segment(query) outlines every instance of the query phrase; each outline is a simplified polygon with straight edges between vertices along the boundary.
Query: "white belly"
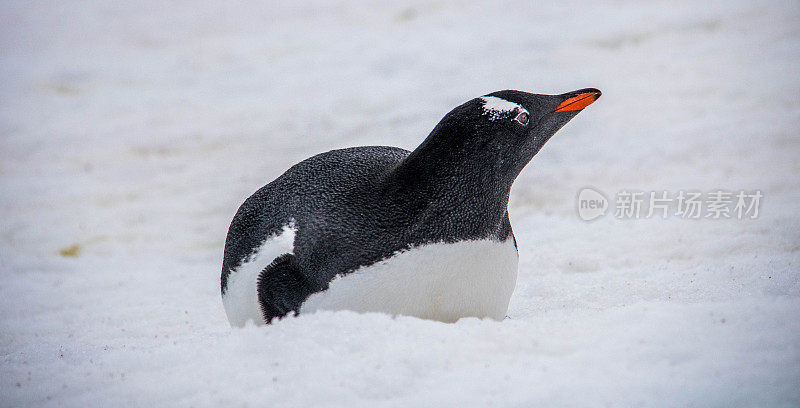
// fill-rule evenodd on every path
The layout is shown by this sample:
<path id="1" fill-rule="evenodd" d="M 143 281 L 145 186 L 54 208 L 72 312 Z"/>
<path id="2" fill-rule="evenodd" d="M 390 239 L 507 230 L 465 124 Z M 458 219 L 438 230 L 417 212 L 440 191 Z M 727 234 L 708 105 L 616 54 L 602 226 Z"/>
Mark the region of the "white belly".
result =
<path id="1" fill-rule="evenodd" d="M 407 315 L 453 323 L 463 317 L 489 317 L 499 321 L 504 318 L 516 281 L 518 262 L 518 254 L 512 238 L 502 242 L 490 240 L 464 241 L 450 244 L 440 243 L 420 246 L 398 253 L 387 259 L 334 279 L 326 291 L 313 294 L 302 304 L 301 314 L 321 310 L 350 310 L 360 312 L 382 312 L 391 314 Z"/>
<path id="2" fill-rule="evenodd" d="M 230 324 L 235 327 L 244 327 L 248 321 L 252 321 L 257 325 L 265 325 L 261 307 L 258 301 L 257 284 L 259 274 L 279 256 L 286 253 L 293 253 L 294 245 L 293 246 L 296 229 L 293 222 L 283 227 L 282 231 L 265 239 L 257 250 L 233 270 L 228 277 L 226 290 L 222 297 L 224 307 Z"/>

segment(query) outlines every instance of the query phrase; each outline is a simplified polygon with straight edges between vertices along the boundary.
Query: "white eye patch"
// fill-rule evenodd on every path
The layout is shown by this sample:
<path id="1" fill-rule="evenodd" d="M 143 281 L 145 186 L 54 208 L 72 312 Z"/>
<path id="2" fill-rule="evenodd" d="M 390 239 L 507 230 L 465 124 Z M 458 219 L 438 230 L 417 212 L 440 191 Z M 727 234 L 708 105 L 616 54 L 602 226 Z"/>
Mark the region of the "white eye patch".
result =
<path id="1" fill-rule="evenodd" d="M 520 113 L 524 112 L 529 114 L 527 110 L 517 103 L 511 102 L 501 98 L 490 96 L 485 96 L 480 98 L 484 103 L 483 107 L 484 115 L 487 115 L 489 119 L 493 121 L 509 115 L 518 109 Z"/>

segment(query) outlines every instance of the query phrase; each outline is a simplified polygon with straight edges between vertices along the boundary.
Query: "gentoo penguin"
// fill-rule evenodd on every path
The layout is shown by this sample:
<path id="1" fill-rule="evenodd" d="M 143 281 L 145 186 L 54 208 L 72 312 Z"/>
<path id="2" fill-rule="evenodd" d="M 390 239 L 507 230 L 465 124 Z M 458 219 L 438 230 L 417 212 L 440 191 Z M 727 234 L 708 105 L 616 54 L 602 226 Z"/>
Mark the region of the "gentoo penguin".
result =
<path id="1" fill-rule="evenodd" d="M 556 131 L 602 94 L 598 89 L 588 88 L 556 96 L 504 90 L 473 99 L 450 111 L 414 151 L 384 146 L 353 147 L 326 152 L 302 161 L 249 197 L 240 207 L 232 220 L 226 239 L 220 286 L 226 314 L 232 326 L 244 326 L 249 319 L 260 325 L 287 315 L 325 310 L 346 310 L 406 315 L 452 323 L 463 317 L 503 319 L 516 283 L 518 260 L 517 248 L 507 210 L 511 185 L 524 167 Z"/>

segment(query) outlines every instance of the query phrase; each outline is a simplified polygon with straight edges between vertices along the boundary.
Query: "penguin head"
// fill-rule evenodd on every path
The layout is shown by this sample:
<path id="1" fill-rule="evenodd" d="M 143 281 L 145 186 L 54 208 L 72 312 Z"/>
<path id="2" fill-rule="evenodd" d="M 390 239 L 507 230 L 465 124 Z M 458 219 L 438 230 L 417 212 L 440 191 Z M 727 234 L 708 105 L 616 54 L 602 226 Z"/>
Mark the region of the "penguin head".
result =
<path id="1" fill-rule="evenodd" d="M 445 116 L 422 145 L 439 151 L 438 158 L 448 157 L 452 162 L 459 162 L 473 172 L 485 172 L 484 176 L 492 175 L 509 186 L 525 166 L 553 135 L 584 108 L 599 98 L 601 93 L 597 88 L 588 88 L 557 95 L 535 94 L 513 90 L 498 91 L 476 98 L 457 107 Z"/>

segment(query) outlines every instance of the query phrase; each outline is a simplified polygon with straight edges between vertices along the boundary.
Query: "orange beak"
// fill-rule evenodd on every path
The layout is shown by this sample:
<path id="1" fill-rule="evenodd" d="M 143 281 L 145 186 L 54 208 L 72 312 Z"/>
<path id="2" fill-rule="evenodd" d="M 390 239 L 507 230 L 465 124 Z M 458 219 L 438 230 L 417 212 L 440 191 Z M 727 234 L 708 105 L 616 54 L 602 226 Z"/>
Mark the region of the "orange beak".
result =
<path id="1" fill-rule="evenodd" d="M 557 107 L 553 112 L 576 111 L 581 110 L 591 104 L 601 96 L 601 92 L 599 91 L 593 92 L 583 93 L 573 97 L 568 98 Z"/>

